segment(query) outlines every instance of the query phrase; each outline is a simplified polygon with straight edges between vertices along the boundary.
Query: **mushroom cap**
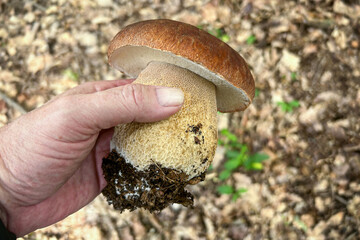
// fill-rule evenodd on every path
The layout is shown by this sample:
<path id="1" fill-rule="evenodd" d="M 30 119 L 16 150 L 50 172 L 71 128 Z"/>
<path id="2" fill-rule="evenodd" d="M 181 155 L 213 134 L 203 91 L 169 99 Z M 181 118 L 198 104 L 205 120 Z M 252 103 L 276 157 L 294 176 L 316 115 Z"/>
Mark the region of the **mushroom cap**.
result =
<path id="1" fill-rule="evenodd" d="M 191 25 L 171 20 L 162 19 L 144 21 L 129 25 L 120 31 L 111 41 L 108 51 L 108 57 L 110 65 L 132 77 L 137 77 L 140 73 L 150 62 L 155 61 L 173 64 L 189 70 L 214 83 L 216 87 L 216 95 L 218 112 L 232 112 L 246 109 L 253 99 L 255 90 L 253 77 L 244 59 L 234 50 L 228 45 L 205 31 Z"/>

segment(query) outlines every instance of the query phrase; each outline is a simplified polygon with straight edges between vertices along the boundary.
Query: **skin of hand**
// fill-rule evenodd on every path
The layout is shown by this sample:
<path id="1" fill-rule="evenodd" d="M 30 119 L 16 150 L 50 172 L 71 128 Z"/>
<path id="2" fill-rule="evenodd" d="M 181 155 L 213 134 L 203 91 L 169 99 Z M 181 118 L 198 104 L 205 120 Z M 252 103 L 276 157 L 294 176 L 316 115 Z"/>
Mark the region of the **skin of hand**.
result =
<path id="1" fill-rule="evenodd" d="M 122 123 L 137 122 L 152 122 L 165 119 L 175 113 L 181 108 L 184 97 L 183 92 L 179 89 L 132 84 L 133 79 L 108 81 L 88 82 L 70 90 L 56 97 L 41 107 L 24 115 L 0 129 L 0 217 L 7 228 L 18 236 L 22 236 L 39 228 L 47 226 L 57 222 L 80 209 L 94 199 L 106 185 L 101 168 L 102 158 L 110 152 L 109 148 L 114 126 Z"/>

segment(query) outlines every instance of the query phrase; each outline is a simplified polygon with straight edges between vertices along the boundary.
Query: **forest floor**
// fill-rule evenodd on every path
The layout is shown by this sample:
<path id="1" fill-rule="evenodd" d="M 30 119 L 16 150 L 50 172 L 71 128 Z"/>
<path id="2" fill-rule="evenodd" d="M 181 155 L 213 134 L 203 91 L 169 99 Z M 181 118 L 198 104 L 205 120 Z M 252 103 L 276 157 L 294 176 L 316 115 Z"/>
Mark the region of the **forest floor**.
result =
<path id="1" fill-rule="evenodd" d="M 0 127 L 43 104 L 54 96 L 83 82 L 125 77 L 108 65 L 106 53 L 109 42 L 116 33 L 125 26 L 141 20 L 167 18 L 186 22 L 213 33 L 225 41 L 245 58 L 251 68 L 256 84 L 256 95 L 250 107 L 242 113 L 219 114 L 220 139 L 228 144 L 219 145 L 215 159 L 204 182 L 188 188 L 195 196 L 195 206 L 191 209 L 174 204 L 156 215 L 142 210 L 120 213 L 112 209 L 101 195 L 84 208 L 55 225 L 28 234 L 24 239 L 237 239 L 255 240 L 260 239 L 341 239 L 354 240 L 360 237 L 360 2 L 355 0 L 303 0 L 297 1 L 277 0 L 222 0 L 157 0 L 153 1 L 99 0 L 34 0 L 30 1 L 12 0 L 1 0 L 0 8 Z M 228 178 L 221 176 L 231 154 L 241 151 L 234 146 L 245 148 L 248 156 L 265 156 L 266 160 L 231 171 Z M 239 190 L 239 197 L 219 191 L 219 186 L 226 186 L 234 191 Z"/>

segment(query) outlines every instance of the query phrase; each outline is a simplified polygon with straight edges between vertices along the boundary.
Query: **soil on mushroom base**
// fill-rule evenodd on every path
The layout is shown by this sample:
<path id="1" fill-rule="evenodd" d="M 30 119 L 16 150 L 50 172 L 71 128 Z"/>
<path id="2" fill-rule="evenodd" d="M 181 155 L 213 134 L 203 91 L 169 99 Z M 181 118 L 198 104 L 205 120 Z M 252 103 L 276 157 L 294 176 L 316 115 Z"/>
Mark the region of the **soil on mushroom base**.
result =
<path id="1" fill-rule="evenodd" d="M 138 208 L 143 208 L 152 212 L 161 210 L 173 203 L 178 203 L 188 207 L 193 207 L 193 195 L 184 189 L 189 184 L 195 184 L 205 179 L 205 172 L 197 177 L 188 180 L 188 176 L 184 173 L 173 169 L 166 168 L 153 164 L 145 171 L 140 171 L 135 168 L 124 160 L 117 152 L 113 151 L 103 160 L 102 167 L 104 176 L 108 184 L 103 190 L 102 193 L 106 198 L 109 204 L 121 212 L 127 209 L 132 211 Z"/>

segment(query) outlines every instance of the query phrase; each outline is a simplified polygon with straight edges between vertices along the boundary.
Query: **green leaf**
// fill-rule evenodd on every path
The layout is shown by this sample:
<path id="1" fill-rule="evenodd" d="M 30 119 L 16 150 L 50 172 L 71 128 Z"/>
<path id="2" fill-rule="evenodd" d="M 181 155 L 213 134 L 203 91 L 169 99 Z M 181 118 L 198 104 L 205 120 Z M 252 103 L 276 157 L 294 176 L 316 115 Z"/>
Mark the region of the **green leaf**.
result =
<path id="1" fill-rule="evenodd" d="M 277 105 L 281 107 L 280 108 L 283 110 L 281 111 L 288 112 L 288 110 L 289 108 L 287 103 L 285 102 L 277 102 Z"/>
<path id="2" fill-rule="evenodd" d="M 228 170 L 223 170 L 219 175 L 219 179 L 221 180 L 225 180 L 229 178 L 230 177 L 232 172 Z"/>
<path id="3" fill-rule="evenodd" d="M 239 159 L 234 158 L 236 159 L 231 159 L 227 161 L 226 161 L 224 165 L 225 169 L 230 171 L 234 170 L 240 166 L 241 162 L 240 163 Z"/>
<path id="4" fill-rule="evenodd" d="M 252 167 L 252 163 L 253 162 L 249 161 L 249 159 L 246 159 L 243 164 L 243 166 L 244 166 L 246 170 L 253 170 Z"/>
<path id="5" fill-rule="evenodd" d="M 208 171 L 212 171 L 214 169 L 212 164 L 208 167 Z"/>
<path id="6" fill-rule="evenodd" d="M 248 147 L 246 145 L 242 145 L 241 147 L 241 151 L 240 154 L 243 155 L 248 151 Z"/>
<path id="7" fill-rule="evenodd" d="M 260 153 L 255 153 L 247 158 L 244 163 L 246 170 L 262 170 L 263 168 L 263 164 L 261 163 L 269 158 L 270 157 L 266 154 Z"/>
<path id="8" fill-rule="evenodd" d="M 243 165 L 244 161 L 248 158 L 247 153 L 248 149 L 246 145 L 242 145 L 241 144 L 240 151 L 235 151 L 237 152 L 237 156 L 234 155 L 231 159 L 233 159 L 234 163 L 233 163 L 234 165 L 236 161 L 237 167 L 238 167 L 242 165 Z"/>
<path id="9" fill-rule="evenodd" d="M 222 185 L 217 187 L 217 191 L 221 194 L 230 194 L 234 193 L 234 190 L 232 186 L 226 185 Z"/>
<path id="10" fill-rule="evenodd" d="M 237 190 L 236 190 L 232 197 L 232 200 L 235 201 L 240 197 L 246 192 L 247 192 L 247 189 L 245 188 L 241 188 Z"/>
<path id="11" fill-rule="evenodd" d="M 232 196 L 232 201 L 236 202 L 235 201 L 240 197 L 240 194 L 236 193 L 235 192 Z"/>
<path id="12" fill-rule="evenodd" d="M 79 77 L 79 75 L 71 69 L 69 68 L 68 68 L 63 72 L 64 76 L 65 76 L 73 80 L 74 81 L 78 81 Z"/>
<path id="13" fill-rule="evenodd" d="M 248 37 L 246 41 L 247 44 L 250 45 L 254 44 L 256 40 L 256 39 L 255 35 L 252 35 Z"/>
<path id="14" fill-rule="evenodd" d="M 234 134 L 230 133 L 231 132 L 227 129 L 222 129 L 220 132 L 220 134 L 224 136 L 229 140 L 235 142 L 237 142 L 237 138 Z"/>
<path id="15" fill-rule="evenodd" d="M 247 192 L 249 190 L 245 188 L 240 188 L 236 190 L 236 193 L 242 194 Z"/>
<path id="16" fill-rule="evenodd" d="M 291 80 L 293 81 L 297 80 L 297 73 L 295 72 L 291 72 Z"/>
<path id="17" fill-rule="evenodd" d="M 257 87 L 255 90 L 255 97 L 258 97 L 260 93 L 260 91 Z"/>
<path id="18" fill-rule="evenodd" d="M 254 170 L 262 170 L 263 168 L 263 164 L 262 163 L 254 162 L 252 163 L 251 164 L 251 169 Z"/>
<path id="19" fill-rule="evenodd" d="M 225 34 L 221 36 L 220 39 L 224 42 L 226 43 L 230 41 L 230 39 L 229 35 Z"/>
<path id="20" fill-rule="evenodd" d="M 214 35 L 218 38 L 225 42 L 228 42 L 230 39 L 229 35 L 227 35 L 223 29 L 219 28 L 214 30 L 215 32 L 216 33 L 212 35 Z"/>
<path id="21" fill-rule="evenodd" d="M 292 109 L 300 106 L 300 103 L 296 100 L 292 100 L 294 101 L 286 102 L 277 102 L 278 106 L 280 106 L 283 111 L 286 112 L 291 112 L 294 110 Z"/>
<path id="22" fill-rule="evenodd" d="M 299 101 L 295 100 L 294 100 L 290 102 L 289 103 L 292 108 L 297 107 L 301 106 L 300 105 Z"/>
<path id="23" fill-rule="evenodd" d="M 249 161 L 253 162 L 257 162 L 259 163 L 264 161 L 270 158 L 269 157 L 267 154 L 261 153 L 256 153 L 254 154 L 249 157 Z"/>
<path id="24" fill-rule="evenodd" d="M 246 145 L 242 145 L 241 148 L 240 153 L 238 157 L 240 162 L 244 162 L 245 159 L 249 157 L 247 156 L 248 148 Z"/>
<path id="25" fill-rule="evenodd" d="M 299 227 L 301 229 L 305 232 L 307 232 L 308 229 L 305 223 L 301 220 L 300 220 L 298 216 L 295 216 L 294 221 L 295 219 L 295 221 Z"/>
<path id="26" fill-rule="evenodd" d="M 242 144 L 237 141 L 231 141 L 230 145 L 233 149 L 237 149 L 240 150 L 243 146 L 243 144 Z"/>
<path id="27" fill-rule="evenodd" d="M 240 152 L 235 150 L 228 150 L 229 151 L 226 151 L 225 155 L 227 156 L 225 157 L 229 159 L 236 158 L 239 156 Z"/>

